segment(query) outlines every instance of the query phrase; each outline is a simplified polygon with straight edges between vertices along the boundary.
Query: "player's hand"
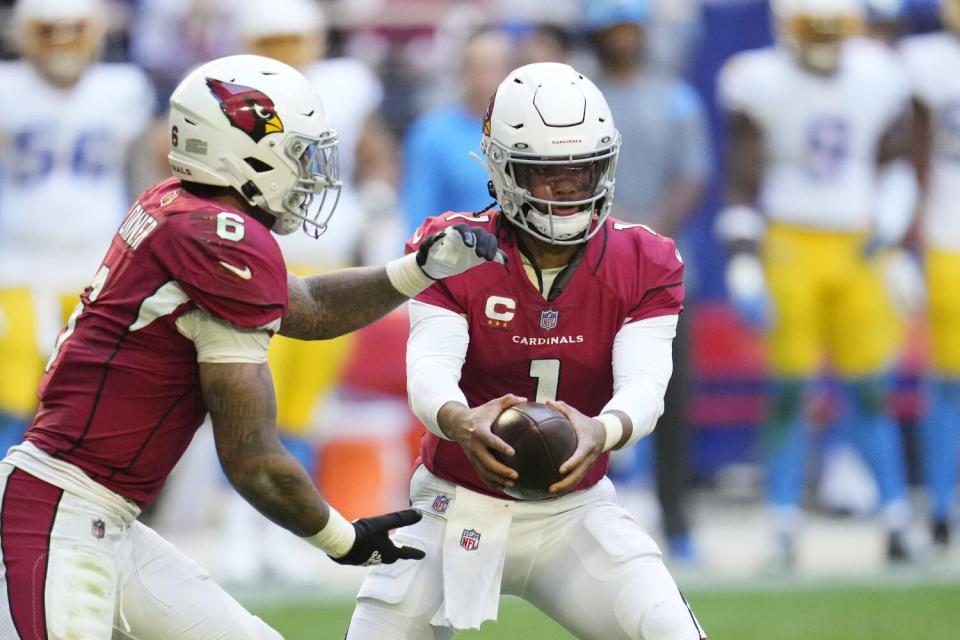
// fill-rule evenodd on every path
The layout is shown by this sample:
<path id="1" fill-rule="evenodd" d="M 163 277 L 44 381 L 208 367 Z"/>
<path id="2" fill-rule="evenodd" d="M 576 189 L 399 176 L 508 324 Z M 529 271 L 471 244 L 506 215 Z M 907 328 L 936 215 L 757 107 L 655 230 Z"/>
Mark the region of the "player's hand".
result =
<path id="1" fill-rule="evenodd" d="M 754 329 L 764 330 L 770 327 L 773 319 L 772 306 L 762 265 L 758 256 L 752 253 L 742 252 L 732 256 L 728 262 L 725 274 L 726 287 L 733 307 L 745 324 Z"/>
<path id="2" fill-rule="evenodd" d="M 580 484 L 587 472 L 602 452 L 606 437 L 606 431 L 602 423 L 595 418 L 589 417 L 573 407 L 563 402 L 548 400 L 546 404 L 564 414 L 571 423 L 577 436 L 577 447 L 573 453 L 559 468 L 562 479 L 549 487 L 550 494 L 555 497 L 571 492 Z"/>
<path id="3" fill-rule="evenodd" d="M 347 555 L 337 558 L 331 557 L 335 562 L 345 565 L 365 565 L 390 564 L 400 559 L 420 560 L 426 555 L 422 550 L 407 546 L 397 547 L 389 537 L 389 532 L 393 529 L 411 525 L 421 521 L 422 515 L 418 511 L 410 509 L 372 517 L 359 519 L 353 522 L 356 538 L 354 543 Z"/>
<path id="4" fill-rule="evenodd" d="M 514 449 L 491 431 L 491 426 L 504 410 L 527 400 L 511 393 L 470 409 L 461 407 L 445 422 L 444 432 L 460 445 L 469 461 L 485 484 L 489 487 L 496 490 L 512 487 L 518 476 L 516 471 L 498 461 L 493 455 L 493 451 L 498 451 L 509 457 L 514 455 Z"/>
<path id="5" fill-rule="evenodd" d="M 507 257 L 499 248 L 496 236 L 479 227 L 471 227 L 464 223 L 458 223 L 426 238 L 422 241 L 418 250 L 416 260 L 422 271 L 434 281 L 462 273 L 474 267 L 491 261 L 506 264 Z"/>
<path id="6" fill-rule="evenodd" d="M 926 299 L 926 283 L 922 269 L 913 256 L 907 251 L 901 248 L 895 248 L 884 252 L 878 257 L 882 275 L 886 289 L 896 311 L 901 317 L 909 319 L 923 307 Z"/>

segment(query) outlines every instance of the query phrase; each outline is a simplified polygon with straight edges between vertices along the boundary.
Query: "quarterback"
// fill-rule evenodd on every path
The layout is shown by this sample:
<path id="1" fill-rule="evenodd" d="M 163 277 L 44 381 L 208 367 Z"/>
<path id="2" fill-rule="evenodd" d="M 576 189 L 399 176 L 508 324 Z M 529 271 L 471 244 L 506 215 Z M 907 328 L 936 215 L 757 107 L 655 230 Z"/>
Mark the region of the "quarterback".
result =
<path id="1" fill-rule="evenodd" d="M 353 269 L 302 279 L 288 275 L 275 237 L 305 228 L 314 232 L 327 224 L 336 204 L 339 187 L 335 131 L 329 127 L 319 96 L 299 71 L 269 58 L 237 55 L 204 64 L 183 80 L 171 97 L 169 163 L 174 177 L 149 188 L 134 203 L 54 347 L 38 391 L 40 407 L 23 443 L 12 448 L 0 465 L 0 638 L 110 638 L 113 631 L 140 639 L 281 638 L 219 588 L 203 571 L 136 518 L 154 498 L 208 412 L 211 418 L 218 456 L 229 482 L 262 514 L 312 543 L 342 564 L 371 564 L 424 557 L 421 550 L 393 545 L 387 531 L 421 519 L 413 509 L 349 523 L 326 504 L 299 463 L 281 446 L 276 433 L 276 404 L 266 352 L 275 332 L 299 339 L 326 339 L 364 326 L 445 276 L 454 275 L 486 261 L 503 259 L 491 234 L 462 224 L 426 238 L 417 252 L 380 267 Z"/>
<path id="2" fill-rule="evenodd" d="M 647 532 L 619 505 L 612 483 L 605 476 L 610 450 L 631 445 L 654 430 L 672 368 L 671 351 L 683 295 L 683 264 L 673 242 L 642 225 L 622 223 L 610 217 L 620 139 L 604 96 L 592 82 L 565 64 L 539 63 L 517 68 L 500 84 L 484 118 L 481 146 L 498 207 L 474 213 L 451 212 L 425 220 L 406 247 L 417 253 L 427 237 L 466 221 L 495 235 L 508 256 L 507 267 L 486 265 L 431 287 L 410 302 L 411 330 L 406 353 L 410 407 L 428 429 L 421 446 L 421 463 L 411 481 L 411 503 L 424 514 L 420 522 L 398 534 L 405 544 L 425 550 L 425 561 L 371 571 L 362 586 L 347 636 L 348 640 L 422 640 L 452 637 L 455 629 L 474 628 L 496 616 L 501 592 L 523 597 L 581 639 L 698 640 L 706 637 L 663 563 L 661 552 Z M 549 489 L 553 497 L 535 502 L 511 498 L 515 472 L 495 460 L 493 450 L 510 455 L 513 450 L 490 430 L 500 411 L 524 399 L 550 403 L 569 417 L 579 438 L 576 451 L 560 468 L 563 478 Z"/>
<path id="3" fill-rule="evenodd" d="M 910 555 L 904 534 L 910 517 L 900 435 L 887 409 L 888 373 L 898 353 L 900 330 L 889 292 L 911 293 L 912 286 L 899 287 L 913 272 L 895 248 L 909 220 L 917 188 L 905 156 L 909 87 L 902 69 L 891 50 L 878 42 L 853 37 L 862 22 L 864 9 L 858 0 L 778 0 L 773 6 L 779 41 L 776 46 L 742 53 L 729 60 L 720 74 L 718 94 L 729 115 L 727 206 L 717 217 L 717 229 L 731 252 L 725 280 L 733 302 L 746 320 L 767 330 L 774 381 L 769 417 L 762 437 L 769 495 L 776 532 L 772 566 L 787 569 L 794 561 L 806 467 L 805 455 L 811 428 L 806 422 L 805 401 L 823 365 L 828 361 L 839 379 L 844 407 L 838 428 L 860 451 L 877 479 L 888 537 L 888 557 L 897 561 Z"/>

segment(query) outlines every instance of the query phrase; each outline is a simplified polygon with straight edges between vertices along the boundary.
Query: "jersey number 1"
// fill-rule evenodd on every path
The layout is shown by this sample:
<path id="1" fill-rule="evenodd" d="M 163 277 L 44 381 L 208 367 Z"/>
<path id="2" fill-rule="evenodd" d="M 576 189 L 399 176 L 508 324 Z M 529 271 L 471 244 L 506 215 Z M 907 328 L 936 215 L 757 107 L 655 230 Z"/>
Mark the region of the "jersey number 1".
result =
<path id="1" fill-rule="evenodd" d="M 556 400 L 559 380 L 560 366 L 560 359 L 539 359 L 531 361 L 530 366 L 529 375 L 537 380 L 537 384 L 535 401 L 543 403 L 547 400 Z"/>

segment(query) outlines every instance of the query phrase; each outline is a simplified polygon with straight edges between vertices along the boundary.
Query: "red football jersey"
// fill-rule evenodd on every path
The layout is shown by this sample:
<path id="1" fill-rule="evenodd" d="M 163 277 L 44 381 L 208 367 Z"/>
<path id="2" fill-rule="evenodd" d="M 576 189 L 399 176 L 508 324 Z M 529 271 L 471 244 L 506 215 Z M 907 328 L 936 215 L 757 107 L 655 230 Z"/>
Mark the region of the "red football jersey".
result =
<path id="1" fill-rule="evenodd" d="M 525 273 L 514 230 L 496 210 L 481 215 L 450 213 L 426 220 L 405 248 L 414 251 L 420 239 L 460 221 L 495 232 L 510 261 L 504 266 L 491 262 L 433 285 L 415 299 L 467 316 L 469 344 L 459 384 L 472 408 L 509 392 L 532 400 L 559 399 L 589 416 L 597 416 L 613 395 L 612 351 L 615 336 L 626 323 L 682 312 L 683 264 L 672 240 L 641 226 L 608 219 L 601 230 L 586 245 L 570 278 L 561 273 L 556 280 L 565 282 L 561 293 L 547 302 Z M 427 433 L 421 443 L 421 460 L 433 474 L 480 492 L 506 498 L 484 486 L 458 444 Z M 603 454 L 592 467 L 579 488 L 590 487 L 605 475 L 610 454 Z"/>
<path id="2" fill-rule="evenodd" d="M 80 467 L 90 478 L 143 506 L 153 500 L 206 415 L 200 387 L 197 354 L 192 342 L 178 332 L 174 322 L 184 313 L 196 307 L 240 327 L 277 329 L 287 306 L 286 270 L 281 252 L 269 229 L 242 211 L 192 195 L 173 178 L 148 189 L 133 206 L 112 241 L 101 266 L 59 339 L 38 391 L 40 405 L 26 438 L 47 453 Z"/>

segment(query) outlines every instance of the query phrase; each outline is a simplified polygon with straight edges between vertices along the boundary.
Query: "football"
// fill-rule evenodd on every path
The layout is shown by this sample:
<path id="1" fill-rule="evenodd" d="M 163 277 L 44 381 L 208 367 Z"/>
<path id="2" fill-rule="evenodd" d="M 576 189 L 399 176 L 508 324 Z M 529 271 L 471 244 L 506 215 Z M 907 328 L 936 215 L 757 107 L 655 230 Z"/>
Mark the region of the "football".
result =
<path id="1" fill-rule="evenodd" d="M 576 448 L 577 438 L 572 425 L 565 415 L 547 405 L 536 402 L 527 402 L 512 406 L 503 412 L 492 425 L 492 432 L 514 448 L 515 456 L 509 457 L 494 451 L 499 461 L 517 471 L 519 475 L 513 487 L 504 491 L 510 496 L 525 500 L 539 500 L 549 497 L 548 488 L 560 479 L 559 466 L 572 455 Z"/>

